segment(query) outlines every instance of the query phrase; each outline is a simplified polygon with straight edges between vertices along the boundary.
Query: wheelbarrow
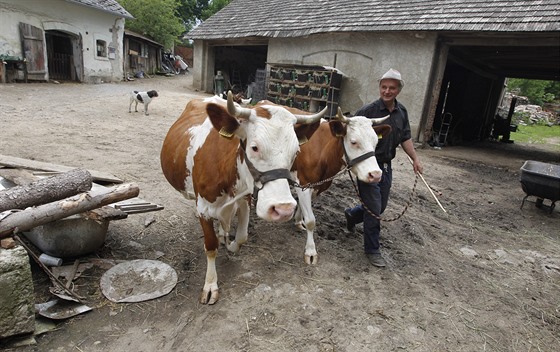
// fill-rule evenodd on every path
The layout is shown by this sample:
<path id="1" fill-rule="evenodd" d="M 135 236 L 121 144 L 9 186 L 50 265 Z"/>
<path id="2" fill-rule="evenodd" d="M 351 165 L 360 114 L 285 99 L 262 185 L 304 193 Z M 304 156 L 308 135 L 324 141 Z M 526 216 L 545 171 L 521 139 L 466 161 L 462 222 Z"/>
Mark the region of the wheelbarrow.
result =
<path id="1" fill-rule="evenodd" d="M 536 198 L 535 205 L 539 208 L 543 207 L 544 199 L 549 199 L 552 205 L 548 206 L 550 214 L 554 210 L 555 204 L 560 198 L 560 165 L 551 164 L 530 160 L 526 160 L 521 168 L 520 182 L 523 190 L 526 194 L 523 200 L 520 208 L 522 208 L 526 200 L 529 196 L 535 196 Z"/>

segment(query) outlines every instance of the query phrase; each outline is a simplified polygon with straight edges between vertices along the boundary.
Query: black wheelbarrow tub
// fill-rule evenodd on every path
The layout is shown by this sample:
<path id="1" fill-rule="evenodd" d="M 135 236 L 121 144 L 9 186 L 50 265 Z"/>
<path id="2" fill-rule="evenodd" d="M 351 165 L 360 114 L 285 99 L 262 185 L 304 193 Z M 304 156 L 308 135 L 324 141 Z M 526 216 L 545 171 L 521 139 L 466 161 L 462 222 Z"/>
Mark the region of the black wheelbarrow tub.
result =
<path id="1" fill-rule="evenodd" d="M 557 165 L 530 160 L 526 160 L 521 169 L 520 181 L 523 189 L 527 196 L 523 199 L 523 203 L 528 196 L 533 196 L 537 197 L 537 205 L 540 206 L 543 199 L 548 199 L 552 201 L 551 212 L 554 207 L 554 203 L 560 199 L 560 165 Z"/>

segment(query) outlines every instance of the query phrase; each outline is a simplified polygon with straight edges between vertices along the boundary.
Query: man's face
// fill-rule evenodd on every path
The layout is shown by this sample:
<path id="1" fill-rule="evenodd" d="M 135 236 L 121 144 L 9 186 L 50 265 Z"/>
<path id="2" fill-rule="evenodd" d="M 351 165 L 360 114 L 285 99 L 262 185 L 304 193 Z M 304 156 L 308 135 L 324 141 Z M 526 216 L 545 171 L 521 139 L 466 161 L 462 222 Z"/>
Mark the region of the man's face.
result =
<path id="1" fill-rule="evenodd" d="M 381 99 L 385 102 L 389 102 L 395 99 L 400 92 L 399 81 L 394 79 L 383 79 L 382 81 L 381 79 L 379 86 Z"/>

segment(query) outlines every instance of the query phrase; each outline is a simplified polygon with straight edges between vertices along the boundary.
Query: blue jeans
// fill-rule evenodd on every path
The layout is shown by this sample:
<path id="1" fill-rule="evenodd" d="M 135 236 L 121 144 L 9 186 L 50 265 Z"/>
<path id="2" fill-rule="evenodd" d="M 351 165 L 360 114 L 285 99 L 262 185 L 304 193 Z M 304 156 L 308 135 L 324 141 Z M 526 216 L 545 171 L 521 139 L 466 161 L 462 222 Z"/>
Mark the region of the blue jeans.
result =
<path id="1" fill-rule="evenodd" d="M 381 215 L 384 211 L 387 205 L 389 198 L 390 190 L 392 183 L 392 171 L 390 163 L 378 163 L 382 171 L 382 180 L 378 183 L 365 183 L 358 180 L 358 190 L 363 203 L 370 211 L 377 215 Z M 357 224 L 363 222 L 364 232 L 364 249 L 366 254 L 380 253 L 380 245 L 379 241 L 380 235 L 380 221 L 371 215 L 364 208 L 362 204 L 348 210 L 351 218 Z"/>

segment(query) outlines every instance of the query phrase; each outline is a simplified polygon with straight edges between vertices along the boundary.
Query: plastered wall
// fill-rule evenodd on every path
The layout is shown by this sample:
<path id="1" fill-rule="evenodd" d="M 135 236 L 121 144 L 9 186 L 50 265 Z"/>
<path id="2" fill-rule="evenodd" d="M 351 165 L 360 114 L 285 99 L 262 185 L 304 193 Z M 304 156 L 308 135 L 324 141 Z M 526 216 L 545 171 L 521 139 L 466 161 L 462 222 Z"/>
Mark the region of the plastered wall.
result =
<path id="1" fill-rule="evenodd" d="M 81 67 L 77 64 L 82 81 L 89 83 L 120 81 L 123 77 L 122 52 L 124 25 L 124 19 L 110 13 L 74 4 L 61 0 L 0 0 L 0 55 L 6 55 L 23 57 L 19 28 L 20 21 L 39 28 L 43 30 L 43 37 L 46 30 L 56 30 L 61 31 L 75 38 L 77 43 L 81 43 Z M 107 49 L 107 57 L 96 56 L 96 40 L 105 41 Z M 44 73 L 43 79 L 48 81 L 48 73 Z M 45 65 L 48 67 L 45 45 Z"/>

